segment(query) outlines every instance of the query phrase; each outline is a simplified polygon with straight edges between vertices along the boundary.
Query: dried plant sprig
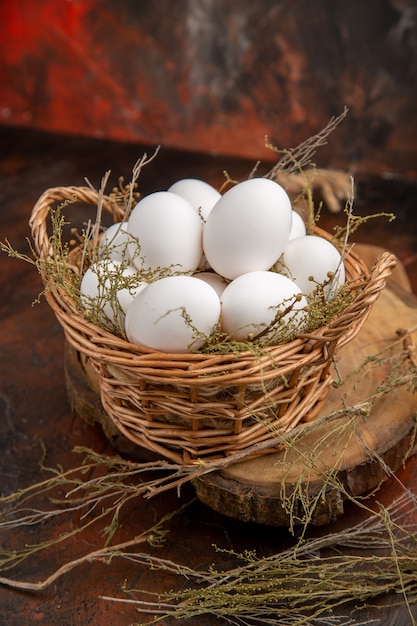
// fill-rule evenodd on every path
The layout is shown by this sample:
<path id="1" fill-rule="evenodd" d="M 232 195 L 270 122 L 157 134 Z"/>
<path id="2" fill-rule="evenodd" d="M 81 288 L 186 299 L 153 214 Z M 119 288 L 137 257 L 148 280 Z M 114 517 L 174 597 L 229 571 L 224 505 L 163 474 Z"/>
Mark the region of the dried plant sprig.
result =
<path id="1" fill-rule="evenodd" d="M 293 149 L 280 149 L 269 142 L 268 138 L 266 138 L 266 146 L 273 151 L 281 155 L 280 159 L 266 175 L 267 178 L 275 179 L 278 172 L 286 171 L 288 173 L 297 172 L 311 165 L 312 159 L 318 148 L 326 145 L 329 137 L 336 128 L 345 118 L 349 109 L 345 107 L 343 112 L 337 116 L 333 116 L 325 127 L 316 134 L 307 139 Z"/>
<path id="2" fill-rule="evenodd" d="M 366 603 L 394 591 L 407 599 L 411 624 L 416 624 L 409 604 L 417 598 L 417 582 L 415 575 L 417 564 L 416 522 L 412 522 L 404 533 L 401 526 L 406 512 L 413 504 L 406 491 L 387 507 L 381 506 L 356 526 L 318 538 L 304 539 L 289 549 L 264 557 L 251 553 L 238 553 L 226 550 L 221 551 L 243 563 L 228 569 L 193 570 L 187 566 L 170 562 L 152 555 L 130 553 L 124 556 L 136 563 L 174 574 L 187 580 L 187 587 L 160 594 L 147 590 L 123 589 L 129 592 L 130 598 L 105 596 L 106 600 L 135 604 L 140 612 L 155 615 L 150 623 L 157 623 L 170 616 L 178 620 L 209 614 L 215 615 L 230 624 L 269 624 L 279 626 L 288 625 L 325 624 L 327 619 L 345 619 L 331 613 L 337 609 L 354 610 L 360 619 L 360 607 L 357 602 Z M 148 595 L 149 600 L 131 599 L 137 593 Z M 369 548 L 373 548 L 373 555 L 369 556 Z M 399 602 L 393 598 L 392 604 Z"/>
<path id="3" fill-rule="evenodd" d="M 70 534 L 3 555 L 2 569 L 8 569 L 99 521 L 102 525 L 107 518 L 105 547 L 66 563 L 44 580 L 34 583 L 1 577 L 0 584 L 20 589 L 41 590 L 81 563 L 100 559 L 123 558 L 135 563 L 187 578 L 188 586 L 154 598 L 147 590 L 137 590 L 142 595 L 148 593 L 149 601 L 131 599 L 136 590 L 128 588 L 130 598 L 105 596 L 108 601 L 133 603 L 141 613 L 151 615 L 153 624 L 169 617 L 180 620 L 205 614 L 215 615 L 226 624 L 315 625 L 332 624 L 330 610 L 342 611 L 352 603 L 367 603 L 388 592 L 402 594 L 401 602 L 412 604 L 417 598 L 416 569 L 417 565 L 416 522 L 406 514 L 416 504 L 415 496 L 402 486 L 403 494 L 387 508 L 369 503 L 369 497 L 353 498 L 341 484 L 336 472 L 319 470 L 314 449 L 307 459 L 301 438 L 324 421 L 320 421 L 283 435 L 277 433 L 276 440 L 289 451 L 297 449 L 306 463 L 294 495 L 282 492 L 290 517 L 300 501 L 304 503 L 304 518 L 292 518 L 297 527 L 295 544 L 288 550 L 265 557 L 247 553 L 234 555 L 242 563 L 233 569 L 194 571 L 185 565 L 169 562 L 148 553 L 131 552 L 133 548 L 155 535 L 152 530 L 124 544 L 111 545 L 124 506 L 135 498 L 156 496 L 169 489 L 174 489 L 207 472 L 219 470 L 242 460 L 255 452 L 254 448 L 218 462 L 197 462 L 187 468 L 163 461 L 151 464 L 128 461 L 119 457 L 101 455 L 85 449 L 78 450 L 86 459 L 75 471 L 50 470 L 53 475 L 41 483 L 0 499 L 9 512 L 0 525 L 0 531 L 42 522 L 64 514 L 77 515 L 82 521 Z M 416 388 L 417 370 L 403 331 L 394 343 L 401 348 L 398 354 L 386 347 L 373 358 L 368 358 L 355 373 L 361 378 L 379 364 L 393 367 L 385 385 L 377 385 L 373 394 L 359 403 L 345 406 L 324 418 L 329 427 L 315 447 L 326 446 L 336 432 L 347 441 L 356 431 L 356 420 L 378 400 L 402 384 L 412 391 Z M 355 527 L 314 539 L 308 539 L 307 532 L 312 513 L 326 489 L 336 488 L 369 516 Z M 31 499 L 53 493 L 57 485 L 66 498 L 52 499 L 52 508 L 43 510 L 31 506 Z M 312 501 L 308 493 L 309 472 L 321 472 L 324 488 Z M 149 471 L 163 474 L 150 479 L 144 477 Z M 370 457 L 380 461 L 374 451 L 368 450 Z M 91 476 L 91 471 L 99 469 L 98 476 Z M 366 558 L 361 551 L 368 549 Z"/>
<path id="4" fill-rule="evenodd" d="M 131 212 L 134 207 L 134 200 L 136 199 L 133 191 L 136 186 L 141 173 L 143 168 L 153 162 L 153 161 L 157 156 L 161 146 L 157 146 L 152 154 L 149 157 L 146 153 L 136 161 L 132 171 L 132 177 L 130 183 L 128 183 L 129 194 L 127 196 L 125 204 L 125 212 L 124 219 L 128 220 Z"/>
<path id="5" fill-rule="evenodd" d="M 161 545 L 164 541 L 168 531 L 166 528 L 167 522 L 175 516 L 181 513 L 191 503 L 187 503 L 171 513 L 164 516 L 151 527 L 129 540 L 101 548 L 88 553 L 61 566 L 49 576 L 43 580 L 38 582 L 19 581 L 4 577 L 0 577 L 0 585 L 15 589 L 36 592 L 44 591 L 61 577 L 65 575 L 75 568 L 87 562 L 100 561 L 107 561 L 116 555 L 124 554 L 128 548 L 132 548 L 145 543 L 153 547 Z"/>
<path id="6" fill-rule="evenodd" d="M 393 213 L 379 212 L 371 215 L 360 216 L 351 214 L 350 218 L 349 225 L 341 226 L 336 226 L 334 229 L 334 233 L 335 239 L 339 241 L 346 240 L 347 235 L 351 236 L 354 233 L 364 224 L 371 220 L 379 218 L 387 218 L 390 223 L 397 218 Z M 347 209 L 344 210 L 347 212 Z"/>
<path id="7" fill-rule="evenodd" d="M 61 518 L 71 517 L 72 521 L 78 517 L 81 522 L 77 525 L 73 524 L 70 530 L 57 537 L 35 544 L 28 543 L 20 549 L 7 549 L 4 542 L 0 557 L 0 570 L 8 570 L 52 546 L 55 546 L 86 531 L 89 527 L 99 523 L 103 528 L 105 545 L 109 546 L 119 527 L 120 514 L 129 502 L 144 496 L 149 492 L 149 482 L 141 478 L 150 471 L 165 473 L 176 469 L 165 461 L 150 463 L 135 463 L 124 460 L 117 456 L 100 455 L 84 448 L 76 448 L 75 451 L 85 455 L 82 464 L 65 471 L 60 468 L 53 468 L 42 466 L 49 475 L 46 479 L 8 495 L 0 496 L 2 511 L 0 517 L 0 532 L 9 532 L 14 529 L 41 524 Z M 101 474 L 92 478 L 84 477 L 100 467 Z M 66 495 L 57 497 L 57 489 Z"/>
<path id="8" fill-rule="evenodd" d="M 79 266 L 75 263 L 70 253 L 71 243 L 64 241 L 63 233 L 65 227 L 68 223 L 62 213 L 62 208 L 66 203 L 61 203 L 56 209 L 50 212 L 52 232 L 49 242 L 53 257 L 40 257 L 36 252 L 31 241 L 27 239 L 28 245 L 31 255 L 16 250 L 7 239 L 3 242 L 0 242 L 0 250 L 9 256 L 28 263 L 35 266 L 40 275 L 45 278 L 44 285 L 44 289 L 35 300 L 37 303 L 43 294 L 52 288 L 52 284 L 56 284 L 60 286 L 73 297 L 77 298 L 79 294 Z"/>

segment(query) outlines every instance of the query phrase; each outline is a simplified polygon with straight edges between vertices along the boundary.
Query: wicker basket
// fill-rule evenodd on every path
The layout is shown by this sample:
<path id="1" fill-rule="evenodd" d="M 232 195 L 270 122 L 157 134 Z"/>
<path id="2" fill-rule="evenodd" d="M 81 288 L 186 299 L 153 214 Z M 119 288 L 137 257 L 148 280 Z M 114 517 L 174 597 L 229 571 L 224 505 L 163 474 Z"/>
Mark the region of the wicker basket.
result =
<path id="1" fill-rule="evenodd" d="M 219 457 L 264 441 L 315 418 L 323 404 L 332 380 L 330 368 L 335 351 L 357 335 L 396 263 L 395 255 L 386 253 L 380 257 L 371 272 L 352 250 L 345 259 L 346 276 L 355 298 L 340 315 L 329 324 L 308 335 L 301 335 L 291 342 L 266 348 L 261 357 L 248 352 L 239 354 L 174 354 L 161 352 L 134 345 L 89 322 L 57 284 L 48 283 L 45 297 L 63 328 L 67 341 L 81 354 L 84 364 L 95 371 L 103 408 L 121 433 L 135 443 L 177 463 L 186 464 L 199 459 Z M 30 224 L 36 251 L 41 259 L 47 259 L 52 254 L 47 225 L 50 208 L 53 203 L 77 200 L 98 206 L 98 193 L 83 187 L 60 187 L 47 190 L 40 198 L 33 209 Z M 117 221 L 123 220 L 123 210 L 106 196 L 102 206 Z M 324 231 L 317 229 L 317 234 L 329 238 Z"/>

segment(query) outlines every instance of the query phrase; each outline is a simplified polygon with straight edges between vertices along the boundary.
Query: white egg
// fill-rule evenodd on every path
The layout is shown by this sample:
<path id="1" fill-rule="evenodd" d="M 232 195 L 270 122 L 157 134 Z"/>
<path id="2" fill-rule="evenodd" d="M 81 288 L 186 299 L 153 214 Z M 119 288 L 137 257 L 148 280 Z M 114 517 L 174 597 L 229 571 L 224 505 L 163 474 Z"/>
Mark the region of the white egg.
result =
<path id="1" fill-rule="evenodd" d="M 128 247 L 130 257 L 137 269 L 154 271 L 160 268 L 171 269 L 173 273 L 179 271 L 183 272 L 194 271 L 198 266 L 202 256 L 202 236 L 203 224 L 201 218 L 186 199 L 172 192 L 155 192 L 141 199 L 132 211 L 128 221 L 128 230 L 133 240 L 129 242 Z"/>
<path id="2" fill-rule="evenodd" d="M 283 314 L 289 307 L 289 311 L 282 315 L 281 323 L 268 332 L 268 339 L 272 341 L 285 339 L 286 335 L 296 327 L 298 332 L 302 331 L 307 323 L 308 315 L 304 309 L 307 305 L 307 301 L 296 284 L 288 278 L 272 271 L 257 271 L 245 274 L 232 281 L 225 289 L 221 297 L 221 320 L 222 328 L 232 339 L 245 340 L 250 335 L 257 336 L 273 322 L 280 310 Z"/>
<path id="3" fill-rule="evenodd" d="M 178 194 L 188 200 L 201 216 L 204 221 L 206 221 L 208 215 L 214 206 L 221 197 L 221 194 L 216 189 L 206 182 L 198 179 L 189 178 L 179 180 L 169 187 L 168 191 Z"/>
<path id="4" fill-rule="evenodd" d="M 213 287 L 220 298 L 223 291 L 228 284 L 226 280 L 222 277 L 214 272 L 205 271 L 203 272 L 199 272 L 193 276 L 199 279 L 203 280 Z"/>
<path id="5" fill-rule="evenodd" d="M 233 279 L 243 274 L 253 271 L 270 269 L 280 256 L 289 238 L 292 218 L 292 209 L 290 200 L 284 189 L 276 182 L 263 178 L 253 178 L 240 183 L 228 190 L 215 205 L 208 216 L 203 235 L 203 246 L 205 255 L 210 266 L 219 274 L 229 279 Z"/>
<path id="6" fill-rule="evenodd" d="M 127 311 L 125 322 L 126 336 L 130 342 L 166 352 L 181 353 L 197 349 L 203 345 L 218 323 L 220 315 L 220 301 L 216 292 L 208 283 L 191 276 L 170 276 L 158 280 L 150 284 L 137 295 Z"/>
<path id="7" fill-rule="evenodd" d="M 281 261 L 283 271 L 295 281 L 305 295 L 311 295 L 318 284 L 330 283 L 325 288 L 325 292 L 332 293 L 345 282 L 345 269 L 340 253 L 332 243 L 322 237 L 314 235 L 307 235 L 289 241 L 283 253 Z M 334 275 L 333 279 L 329 279 L 329 273 Z"/>
<path id="8" fill-rule="evenodd" d="M 129 239 L 129 234 L 127 228 L 127 222 L 120 222 L 112 225 L 105 230 L 99 242 L 98 252 L 99 256 L 103 258 L 115 260 L 122 262 L 128 260 L 128 256 L 127 247 Z"/>
<path id="9" fill-rule="evenodd" d="M 108 327 L 114 326 L 119 328 L 124 322 L 124 315 L 135 296 L 147 284 L 140 280 L 136 270 L 117 261 L 104 259 L 90 266 L 83 276 L 80 287 L 81 302 L 86 310 L 98 311 L 101 323 Z"/>
<path id="10" fill-rule="evenodd" d="M 293 210 L 292 213 L 292 222 L 291 229 L 289 237 L 289 240 L 306 235 L 306 228 L 305 223 L 302 217 L 298 212 Z"/>

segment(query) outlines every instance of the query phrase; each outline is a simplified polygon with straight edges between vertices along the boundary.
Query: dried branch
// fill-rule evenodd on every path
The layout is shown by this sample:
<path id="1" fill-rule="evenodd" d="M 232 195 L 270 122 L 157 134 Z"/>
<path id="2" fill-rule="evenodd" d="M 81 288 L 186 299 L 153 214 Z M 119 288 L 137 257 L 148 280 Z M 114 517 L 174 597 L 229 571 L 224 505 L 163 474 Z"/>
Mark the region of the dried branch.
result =
<path id="1" fill-rule="evenodd" d="M 348 108 L 346 106 L 344 110 L 339 116 L 332 117 L 326 126 L 321 131 L 304 141 L 295 148 L 282 150 L 270 144 L 268 140 L 266 142 L 267 147 L 276 152 L 282 155 L 278 162 L 274 166 L 265 176 L 266 178 L 275 179 L 276 175 L 284 170 L 288 173 L 296 173 L 311 165 L 312 159 L 318 148 L 327 144 L 328 137 L 345 118 L 348 112 Z"/>
<path id="2" fill-rule="evenodd" d="M 169 520 L 183 511 L 191 503 L 187 503 L 175 511 L 165 516 L 153 526 L 130 540 L 96 550 L 91 552 L 65 564 L 59 568 L 44 580 L 36 583 L 15 580 L 4 577 L 0 577 L 0 585 L 15 589 L 36 592 L 42 591 L 46 589 L 58 579 L 80 565 L 85 563 L 99 560 L 103 561 L 114 557 L 123 555 L 126 549 L 145 543 L 152 545 L 160 544 L 163 540 L 167 532 L 164 527 Z"/>
<path id="3" fill-rule="evenodd" d="M 198 584 L 165 593 L 152 600 L 152 591 L 128 589 L 130 596 L 139 592 L 151 596 L 148 601 L 106 596 L 106 600 L 135 604 L 141 612 L 154 614 L 153 624 L 169 616 L 179 620 L 206 614 L 216 615 L 227 623 L 240 624 L 269 624 L 279 626 L 291 624 L 330 624 L 331 611 L 354 602 L 360 615 L 357 601 L 364 602 L 393 590 L 406 595 L 411 623 L 415 624 L 410 603 L 417 595 L 417 582 L 415 578 L 415 569 L 417 565 L 416 538 L 417 523 L 413 523 L 406 534 L 399 531 L 406 510 L 414 505 L 404 493 L 387 508 L 382 507 L 355 527 L 321 537 L 297 542 L 296 546 L 266 557 L 223 551 L 244 563 L 226 571 L 194 571 L 187 567 L 149 555 L 131 554 L 124 556 L 136 563 L 178 575 Z M 346 546 L 355 548 L 356 554 L 340 552 Z M 369 557 L 369 548 L 373 549 L 373 555 Z M 344 618 L 332 616 L 340 621 Z"/>

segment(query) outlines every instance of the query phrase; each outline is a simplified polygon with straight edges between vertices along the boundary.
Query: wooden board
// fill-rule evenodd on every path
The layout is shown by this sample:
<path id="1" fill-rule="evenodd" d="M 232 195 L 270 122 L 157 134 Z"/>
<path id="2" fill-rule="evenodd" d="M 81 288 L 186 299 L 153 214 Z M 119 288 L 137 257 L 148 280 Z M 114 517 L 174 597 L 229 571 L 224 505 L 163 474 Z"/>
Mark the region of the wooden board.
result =
<path id="1" fill-rule="evenodd" d="M 390 371 L 384 362 L 375 362 L 366 375 L 362 372 L 354 374 L 370 355 L 374 355 L 391 345 L 397 336 L 397 330 L 415 327 L 417 320 L 417 297 L 412 294 L 404 268 L 399 263 L 360 334 L 338 354 L 336 377 L 341 376 L 342 384 L 331 390 L 318 419 L 340 410 L 345 406 L 358 405 L 359 409 L 355 417 L 347 415 L 338 420 L 339 429 L 335 433 L 326 422 L 303 435 L 290 447 L 284 450 L 236 464 L 224 470 L 206 474 L 194 481 L 197 497 L 204 503 L 223 514 L 239 520 L 279 526 L 284 526 L 290 523 L 283 499 L 283 493 L 290 497 L 294 489 L 301 489 L 302 496 L 297 498 L 299 519 L 303 518 L 303 502 L 305 497 L 315 498 L 318 494 L 322 494 L 311 518 L 312 525 L 324 525 L 343 514 L 344 490 L 354 496 L 360 495 L 384 482 L 414 450 L 417 398 L 403 386 L 378 400 L 369 413 L 367 402 Z M 151 459 L 152 454 L 142 450 L 124 438 L 116 429 L 102 409 L 94 381 L 86 375 L 78 355 L 68 347 L 66 357 L 66 371 L 68 395 L 73 409 L 89 423 L 99 422 L 107 436 L 116 448 L 126 454 Z M 371 265 L 381 250 L 373 246 L 358 246 L 359 253 Z M 331 471 L 340 483 L 340 488 L 327 488 L 324 478 Z M 402 352 L 402 343 L 398 342 L 392 353 Z M 417 330 L 411 336 L 417 342 Z"/>

